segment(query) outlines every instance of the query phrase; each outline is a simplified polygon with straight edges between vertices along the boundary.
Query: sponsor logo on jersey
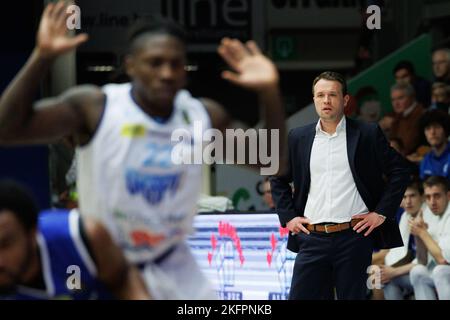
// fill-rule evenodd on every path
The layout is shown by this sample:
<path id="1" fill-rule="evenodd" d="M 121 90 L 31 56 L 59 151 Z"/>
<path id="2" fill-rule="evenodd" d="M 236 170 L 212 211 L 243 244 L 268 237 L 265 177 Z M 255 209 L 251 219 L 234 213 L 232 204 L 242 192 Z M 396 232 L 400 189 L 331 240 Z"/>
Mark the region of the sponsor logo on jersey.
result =
<path id="1" fill-rule="evenodd" d="M 122 127 L 121 132 L 121 136 L 126 137 L 132 138 L 136 138 L 145 137 L 146 135 L 147 130 L 145 126 L 141 124 L 126 124 Z"/>
<path id="2" fill-rule="evenodd" d="M 158 205 L 163 199 L 165 194 L 169 191 L 175 193 L 179 186 L 182 175 L 182 173 L 178 173 L 165 175 L 146 174 L 134 169 L 128 169 L 126 172 L 126 185 L 128 192 L 132 195 L 142 195 L 147 202 L 152 205 Z"/>

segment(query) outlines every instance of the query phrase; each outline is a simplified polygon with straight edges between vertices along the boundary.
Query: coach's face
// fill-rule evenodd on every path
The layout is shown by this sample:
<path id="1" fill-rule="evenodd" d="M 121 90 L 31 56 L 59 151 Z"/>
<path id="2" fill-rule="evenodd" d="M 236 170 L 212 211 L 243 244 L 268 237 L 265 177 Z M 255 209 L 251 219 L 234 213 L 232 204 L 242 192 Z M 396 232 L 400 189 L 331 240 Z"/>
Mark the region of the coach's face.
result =
<path id="1" fill-rule="evenodd" d="M 186 80 L 186 73 L 185 69 L 186 57 L 185 47 L 183 43 L 174 36 L 163 34 L 149 34 L 144 36 L 137 50 L 129 55 L 126 60 L 127 73 L 132 79 L 134 87 L 138 92 L 139 96 L 155 107 L 171 108 L 177 91 L 184 87 Z"/>
<path id="2" fill-rule="evenodd" d="M 6 294 L 15 289 L 15 287 L 23 276 L 30 262 L 31 252 L 33 246 L 35 234 L 34 232 L 27 233 L 24 228 L 12 212 L 6 210 L 0 211 L 0 294 Z"/>
<path id="3" fill-rule="evenodd" d="M 342 85 L 337 81 L 321 79 L 316 84 L 314 87 L 314 102 L 316 111 L 321 119 L 327 121 L 333 121 L 335 122 L 340 121 L 344 113 L 344 108 L 346 107 L 349 100 L 349 96 L 347 95 L 343 96 Z"/>

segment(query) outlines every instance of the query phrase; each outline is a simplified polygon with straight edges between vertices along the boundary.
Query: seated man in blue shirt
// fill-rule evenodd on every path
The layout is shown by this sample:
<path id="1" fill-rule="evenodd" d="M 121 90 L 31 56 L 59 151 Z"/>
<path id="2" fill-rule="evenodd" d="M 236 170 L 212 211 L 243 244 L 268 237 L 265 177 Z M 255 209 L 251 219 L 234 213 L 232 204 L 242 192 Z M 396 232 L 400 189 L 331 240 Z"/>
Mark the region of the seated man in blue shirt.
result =
<path id="1" fill-rule="evenodd" d="M 438 110 L 434 110 L 426 113 L 421 120 L 421 125 L 427 141 L 432 149 L 423 159 L 420 164 L 420 178 L 423 180 L 431 176 L 442 176 L 450 179 L 450 151 L 448 139 L 448 136 L 450 132 L 450 119 L 447 113 Z"/>

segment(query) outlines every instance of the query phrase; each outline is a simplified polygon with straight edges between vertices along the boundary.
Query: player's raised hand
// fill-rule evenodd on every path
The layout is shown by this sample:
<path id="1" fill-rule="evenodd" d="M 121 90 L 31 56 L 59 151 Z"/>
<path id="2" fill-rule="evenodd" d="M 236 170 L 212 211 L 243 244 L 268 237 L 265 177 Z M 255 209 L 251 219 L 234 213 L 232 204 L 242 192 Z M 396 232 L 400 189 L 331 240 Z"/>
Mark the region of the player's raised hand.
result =
<path id="1" fill-rule="evenodd" d="M 67 13 L 67 3 L 63 1 L 59 1 L 58 3 L 52 3 L 48 4 L 43 13 L 37 35 L 36 48 L 41 57 L 48 58 L 52 58 L 74 49 L 87 40 L 88 38 L 87 34 L 80 34 L 74 37 L 68 35 L 67 20 L 70 14 L 71 13 Z"/>
<path id="2" fill-rule="evenodd" d="M 271 60 L 261 53 L 260 49 L 254 41 L 249 41 L 244 45 L 241 41 L 234 39 L 224 38 L 221 43 L 218 49 L 219 54 L 227 63 L 233 71 L 224 71 L 222 75 L 223 78 L 235 84 L 248 89 L 256 91 L 262 91 L 278 86 L 279 80 L 279 74 L 277 68 Z"/>

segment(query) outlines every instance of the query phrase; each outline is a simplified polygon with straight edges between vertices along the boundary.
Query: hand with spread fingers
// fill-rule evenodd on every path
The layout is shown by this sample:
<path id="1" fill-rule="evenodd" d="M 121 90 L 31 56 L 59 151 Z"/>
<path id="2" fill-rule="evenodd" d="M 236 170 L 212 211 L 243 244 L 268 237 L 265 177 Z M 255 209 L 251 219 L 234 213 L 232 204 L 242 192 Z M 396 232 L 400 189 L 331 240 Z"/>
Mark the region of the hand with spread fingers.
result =
<path id="1" fill-rule="evenodd" d="M 67 5 L 63 0 L 55 4 L 51 2 L 44 10 L 37 35 L 37 50 L 40 55 L 45 58 L 53 58 L 74 49 L 87 40 L 88 38 L 87 34 L 80 34 L 74 37 L 68 36 L 67 20 L 70 15 L 67 11 Z"/>
<path id="2" fill-rule="evenodd" d="M 303 225 L 305 224 L 309 224 L 310 222 L 311 221 L 307 218 L 303 217 L 295 217 L 286 224 L 288 225 L 286 225 L 289 231 L 291 231 L 292 234 L 298 234 L 302 232 L 306 234 L 310 234 L 310 231 Z"/>
<path id="3" fill-rule="evenodd" d="M 364 234 L 366 237 L 370 235 L 374 229 L 378 227 L 384 222 L 386 218 L 383 216 L 375 212 L 370 212 L 366 214 L 362 214 L 353 216 L 353 219 L 363 219 L 355 225 L 353 229 L 355 232 L 360 233 L 367 229 L 367 230 Z"/>
<path id="4" fill-rule="evenodd" d="M 231 67 L 233 71 L 225 71 L 221 74 L 223 78 L 235 84 L 248 89 L 259 92 L 269 89 L 277 88 L 279 83 L 279 74 L 273 62 L 263 54 L 257 45 L 254 41 L 249 41 L 244 45 L 241 41 L 234 39 L 224 38 L 221 43 L 218 49 L 218 53 L 227 63 Z"/>

